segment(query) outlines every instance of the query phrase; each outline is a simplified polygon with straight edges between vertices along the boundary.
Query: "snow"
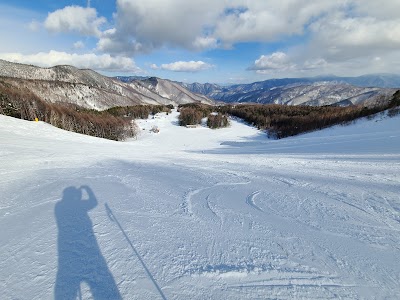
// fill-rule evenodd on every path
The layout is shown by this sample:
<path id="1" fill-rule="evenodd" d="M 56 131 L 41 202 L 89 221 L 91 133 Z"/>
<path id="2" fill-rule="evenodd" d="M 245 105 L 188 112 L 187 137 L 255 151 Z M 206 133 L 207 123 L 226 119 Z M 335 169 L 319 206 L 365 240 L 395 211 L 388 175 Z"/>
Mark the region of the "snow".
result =
<path id="1" fill-rule="evenodd" d="M 234 119 L 230 128 L 211 130 L 205 127 L 187 128 L 177 126 L 177 112 L 168 115 L 159 114 L 153 119 L 137 121 L 141 129 L 139 138 L 124 142 L 114 142 L 63 131 L 41 122 L 28 122 L 0 115 L 0 257 L 0 288 L 3 299 L 63 299 L 69 292 L 84 299 L 121 298 L 136 299 L 397 299 L 400 292 L 400 140 L 399 117 L 390 118 L 379 116 L 373 120 L 362 120 L 349 126 L 339 126 L 321 131 L 281 140 L 268 140 L 264 134 Z M 160 129 L 159 133 L 149 132 L 154 125 Z M 56 280 L 62 288 L 55 290 Z"/>

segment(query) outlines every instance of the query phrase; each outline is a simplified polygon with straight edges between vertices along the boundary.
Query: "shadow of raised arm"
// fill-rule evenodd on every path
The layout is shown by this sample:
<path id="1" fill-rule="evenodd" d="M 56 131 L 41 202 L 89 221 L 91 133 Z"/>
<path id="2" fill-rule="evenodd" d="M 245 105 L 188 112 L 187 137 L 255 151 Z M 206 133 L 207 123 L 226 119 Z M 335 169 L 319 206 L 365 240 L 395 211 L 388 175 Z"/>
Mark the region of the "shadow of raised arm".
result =
<path id="1" fill-rule="evenodd" d="M 84 185 L 80 187 L 80 190 L 85 190 L 88 196 L 88 199 L 83 200 L 81 204 L 85 210 L 90 210 L 96 207 L 98 203 L 97 199 L 92 190 L 89 186 Z"/>

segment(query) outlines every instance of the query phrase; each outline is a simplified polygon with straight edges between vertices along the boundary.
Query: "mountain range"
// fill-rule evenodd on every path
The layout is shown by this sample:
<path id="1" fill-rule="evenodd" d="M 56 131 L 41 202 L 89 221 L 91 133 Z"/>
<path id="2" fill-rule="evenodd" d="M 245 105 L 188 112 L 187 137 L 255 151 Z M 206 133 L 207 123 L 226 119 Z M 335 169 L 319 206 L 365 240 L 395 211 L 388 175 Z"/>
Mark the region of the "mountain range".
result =
<path id="1" fill-rule="evenodd" d="M 349 105 L 367 102 L 372 103 L 392 95 L 400 86 L 400 76 L 391 74 L 381 74 L 379 75 L 368 75 L 357 77 L 321 76 L 309 78 L 294 78 L 274 79 L 247 84 L 241 84 L 226 86 L 208 83 L 203 84 L 199 83 L 179 83 L 184 87 L 195 93 L 199 93 L 218 101 L 222 101 L 232 103 L 252 102 L 257 103 L 271 103 L 293 105 Z"/>
<path id="2" fill-rule="evenodd" d="M 86 108 L 101 110 L 116 106 L 125 106 L 141 104 L 151 104 L 176 105 L 196 102 L 208 104 L 224 103 L 270 103 L 292 105 L 336 105 L 345 106 L 363 103 L 367 105 L 390 98 L 400 85 L 400 76 L 391 74 L 369 75 L 354 77 L 323 76 L 308 78 L 295 78 L 273 79 L 254 83 L 225 86 L 209 83 L 185 83 L 152 77 L 126 76 L 108 77 L 88 69 L 79 69 L 72 66 L 57 66 L 50 68 L 41 68 L 36 66 L 21 64 L 0 60 L 0 80 L 7 84 L 20 89 L 24 88 L 28 89 L 38 97 L 49 102 L 73 103 Z"/>
<path id="3" fill-rule="evenodd" d="M 143 80 L 136 80 L 128 82 L 123 82 L 117 79 L 104 76 L 94 71 L 85 69 L 79 69 L 72 66 L 57 66 L 50 68 L 42 68 L 30 65 L 20 64 L 0 60 L 0 79 L 5 83 L 18 88 L 26 88 L 43 100 L 54 103 L 57 102 L 76 104 L 86 108 L 101 110 L 116 106 L 124 106 L 140 104 L 171 104 L 176 105 L 195 102 L 199 102 L 213 105 L 214 101 L 207 98 L 206 96 L 195 94 L 191 92 L 175 82 L 157 78 L 147 78 Z"/>

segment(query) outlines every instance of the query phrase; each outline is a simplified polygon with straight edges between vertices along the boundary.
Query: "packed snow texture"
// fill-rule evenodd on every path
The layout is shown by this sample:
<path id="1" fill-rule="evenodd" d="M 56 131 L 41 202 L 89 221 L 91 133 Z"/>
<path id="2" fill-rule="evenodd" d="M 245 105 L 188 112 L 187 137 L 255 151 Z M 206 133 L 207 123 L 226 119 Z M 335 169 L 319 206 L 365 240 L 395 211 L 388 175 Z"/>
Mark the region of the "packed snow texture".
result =
<path id="1" fill-rule="evenodd" d="M 41 122 L 28 122 L 0 115 L 0 266 L 1 299 L 110 299 L 399 299 L 400 289 L 400 118 L 379 117 L 283 140 L 268 140 L 264 134 L 234 119 L 230 128 L 216 130 L 178 127 L 176 111 L 138 122 L 142 132 L 137 139 L 124 142 L 109 141 L 63 131 Z M 150 132 L 154 125 L 159 129 L 159 133 Z"/>

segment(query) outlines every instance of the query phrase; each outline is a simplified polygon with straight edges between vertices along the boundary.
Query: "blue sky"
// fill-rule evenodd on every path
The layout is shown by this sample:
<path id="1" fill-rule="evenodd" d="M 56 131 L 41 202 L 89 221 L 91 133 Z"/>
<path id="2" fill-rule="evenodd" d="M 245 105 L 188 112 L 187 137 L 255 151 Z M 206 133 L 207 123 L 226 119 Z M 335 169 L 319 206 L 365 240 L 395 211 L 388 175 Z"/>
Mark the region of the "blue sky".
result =
<path id="1" fill-rule="evenodd" d="M 180 81 L 195 82 L 235 83 L 258 81 L 273 78 L 315 76 L 325 74 L 352 76 L 374 73 L 399 73 L 400 19 L 400 1 L 385 0 L 385 5 L 371 0 L 328 0 L 322 1 L 294 0 L 204 0 L 195 2 L 184 0 L 124 0 L 58 1 L 42 0 L 30 1 L 24 0 L 0 1 L 0 59 L 48 67 L 59 64 L 70 64 L 80 68 L 90 68 L 109 76 L 122 75 L 156 76 Z"/>

